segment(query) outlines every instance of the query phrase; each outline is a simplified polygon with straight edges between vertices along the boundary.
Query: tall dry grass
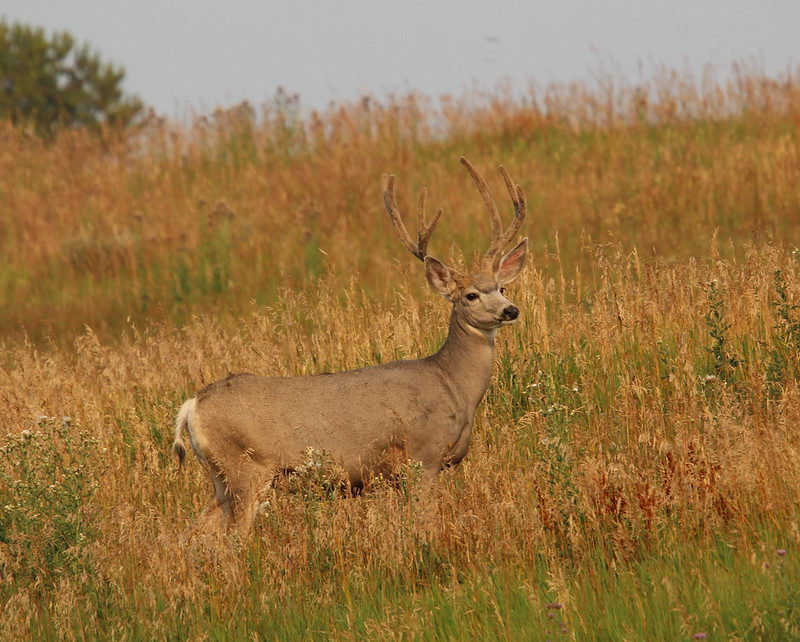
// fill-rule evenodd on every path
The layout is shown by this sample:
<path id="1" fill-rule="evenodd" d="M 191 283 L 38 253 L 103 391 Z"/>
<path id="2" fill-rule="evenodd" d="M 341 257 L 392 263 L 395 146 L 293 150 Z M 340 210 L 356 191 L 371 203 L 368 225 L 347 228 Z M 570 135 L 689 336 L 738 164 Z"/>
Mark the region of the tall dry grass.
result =
<path id="1" fill-rule="evenodd" d="M 662 71 L 635 87 L 602 76 L 592 85 L 533 87 L 522 97 L 507 93 L 430 101 L 415 94 L 383 102 L 369 99 L 306 115 L 293 97 L 280 93 L 260 110 L 244 105 L 181 125 L 153 118 L 139 131 L 98 141 L 84 132 L 67 132 L 49 146 L 6 124 L 0 125 L 0 250 L 2 254 L 0 330 L 20 338 L 23 328 L 36 343 L 80 332 L 86 323 L 103 337 L 115 336 L 132 321 L 158 317 L 181 323 L 200 312 L 239 316 L 252 300 L 271 302 L 282 284 L 294 285 L 321 273 L 329 261 L 344 274 L 354 265 L 373 297 L 386 291 L 383 275 L 401 254 L 383 212 L 379 181 L 382 172 L 395 172 L 406 211 L 411 208 L 423 183 L 429 187 L 431 204 L 447 211 L 435 250 L 449 258 L 451 240 L 460 248 L 479 248 L 485 235 L 484 215 L 457 157 L 466 154 L 488 177 L 498 161 L 505 164 L 530 197 L 528 232 L 536 250 L 552 249 L 557 234 L 561 255 L 571 270 L 587 237 L 599 243 L 614 239 L 646 256 L 679 257 L 705 254 L 715 230 L 737 243 L 774 236 L 789 244 L 798 242 L 798 84 L 793 73 L 774 81 L 746 65 L 725 82 Z M 500 193 L 503 183 L 494 175 L 493 185 Z"/>
<path id="2" fill-rule="evenodd" d="M 694 636 L 790 639 L 800 631 L 798 498 L 800 494 L 800 259 L 795 251 L 799 160 L 796 88 L 748 76 L 737 84 L 693 95 L 674 77 L 656 100 L 623 90 L 612 105 L 580 88 L 564 88 L 523 104 L 501 96 L 431 112 L 418 97 L 387 107 L 368 102 L 300 121 L 285 98 L 254 123 L 246 111 L 196 123 L 191 130 L 160 122 L 138 140 L 107 140 L 103 149 L 76 133 L 46 148 L 8 128 L 2 132 L 3 291 L 6 335 L 0 359 L 0 638 L 277 638 L 690 639 Z M 386 168 L 399 174 L 407 210 L 424 179 L 447 217 L 433 242 L 443 260 L 484 245 L 484 212 L 456 159 L 460 152 L 485 168 L 501 159 L 529 195 L 533 259 L 508 296 L 523 310 L 519 324 L 498 336 L 496 375 L 476 420 L 475 437 L 465 462 L 443 473 L 433 492 L 419 485 L 413 465 L 397 487 L 376 483 L 360 497 L 343 497 L 314 475 L 295 480 L 294 491 L 274 496 L 251 537 L 218 538 L 193 531 L 212 493 L 197 461 L 179 474 L 168 453 L 178 405 L 200 387 L 234 370 L 295 376 L 429 354 L 445 338 L 447 306 L 424 289 L 419 265 L 391 238 L 375 177 Z M 671 82 L 689 97 L 670 108 Z M 32 338 L 10 338 L 23 319 Z M 49 323 L 50 345 L 35 339 Z"/>
<path id="3" fill-rule="evenodd" d="M 417 484 L 413 468 L 400 488 L 377 484 L 359 498 L 341 497 L 316 478 L 300 480 L 294 493 L 277 495 L 250 538 L 229 540 L 193 534 L 193 524 L 212 497 L 209 482 L 195 461 L 180 475 L 169 455 L 172 419 L 185 395 L 230 371 L 299 374 L 427 353 L 444 335 L 446 316 L 443 304 L 429 296 L 419 299 L 395 272 L 400 298 L 388 307 L 370 301 L 355 282 L 346 290 L 344 306 L 331 293 L 326 278 L 233 325 L 201 317 L 179 331 L 161 323 L 111 346 L 90 333 L 77 338 L 73 351 L 38 352 L 31 344 L 5 348 L 0 421 L 5 428 L 0 485 L 2 497 L 3 636 L 34 636 L 43 631 L 58 637 L 235 636 L 258 630 L 270 637 L 322 630 L 344 639 L 419 634 L 429 626 L 443 626 L 442 637 L 505 636 L 548 630 L 548 605 L 561 604 L 556 617 L 578 638 L 607 628 L 610 636 L 648 634 L 616 582 L 626 582 L 658 638 L 691 630 L 733 635 L 796 634 L 798 625 L 800 441 L 798 258 L 774 246 L 749 250 L 742 264 L 716 259 L 649 264 L 615 246 L 588 248 L 597 281 L 591 292 L 574 282 L 561 285 L 532 268 L 510 294 L 524 312 L 519 326 L 501 333 L 496 377 L 477 419 L 474 442 L 463 465 L 443 473 L 432 493 Z M 688 578 L 701 571 L 700 588 Z"/>

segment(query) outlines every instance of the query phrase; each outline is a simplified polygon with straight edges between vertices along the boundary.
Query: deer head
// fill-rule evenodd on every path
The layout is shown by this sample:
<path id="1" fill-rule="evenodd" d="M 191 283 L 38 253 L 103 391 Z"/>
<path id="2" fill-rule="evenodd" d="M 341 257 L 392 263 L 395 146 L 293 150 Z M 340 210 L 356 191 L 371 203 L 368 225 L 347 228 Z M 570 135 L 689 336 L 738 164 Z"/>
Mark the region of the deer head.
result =
<path id="1" fill-rule="evenodd" d="M 497 328 L 514 323 L 519 315 L 519 309 L 505 298 L 503 286 L 517 277 L 525 265 L 529 239 L 524 238 L 505 254 L 500 254 L 513 240 L 526 216 L 526 201 L 522 189 L 513 182 L 504 168 L 499 167 L 514 206 L 515 216 L 505 233 L 498 209 L 485 181 L 468 160 L 461 156 L 460 161 L 468 170 L 483 200 L 490 218 L 492 240 L 482 260 L 478 271 L 471 273 L 462 272 L 446 265 L 427 253 L 427 246 L 442 213 L 440 208 L 429 224 L 426 220 L 425 209 L 427 191 L 424 187 L 419 198 L 417 241 L 413 241 L 400 216 L 395 193 L 395 175 L 383 176 L 385 206 L 401 241 L 410 252 L 424 263 L 428 282 L 432 289 L 452 302 L 459 319 L 463 319 L 466 324 L 493 339 Z"/>

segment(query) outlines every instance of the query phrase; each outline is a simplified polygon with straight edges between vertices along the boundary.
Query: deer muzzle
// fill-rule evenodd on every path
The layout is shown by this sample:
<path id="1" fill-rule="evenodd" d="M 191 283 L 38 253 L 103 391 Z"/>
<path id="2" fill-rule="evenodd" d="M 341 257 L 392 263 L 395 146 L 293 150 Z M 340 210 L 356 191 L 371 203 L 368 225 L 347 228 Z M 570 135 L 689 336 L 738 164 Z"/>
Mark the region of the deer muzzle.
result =
<path id="1" fill-rule="evenodd" d="M 502 313 L 501 318 L 503 322 L 513 322 L 518 318 L 519 314 L 519 308 L 513 305 L 509 305 L 504 309 Z"/>

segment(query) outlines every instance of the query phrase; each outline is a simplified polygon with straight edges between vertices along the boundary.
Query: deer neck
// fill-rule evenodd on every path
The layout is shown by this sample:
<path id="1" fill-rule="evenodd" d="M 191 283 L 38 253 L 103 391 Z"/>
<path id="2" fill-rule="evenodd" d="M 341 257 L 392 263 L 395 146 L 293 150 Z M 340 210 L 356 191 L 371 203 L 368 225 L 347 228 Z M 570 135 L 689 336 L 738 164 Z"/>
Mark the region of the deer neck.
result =
<path id="1" fill-rule="evenodd" d="M 448 334 L 445 343 L 433 357 L 435 361 L 457 385 L 457 389 L 461 390 L 466 403 L 476 407 L 483 397 L 490 383 L 494 360 L 494 342 L 496 330 L 482 331 L 470 325 L 457 315 L 454 307 L 451 314 Z"/>

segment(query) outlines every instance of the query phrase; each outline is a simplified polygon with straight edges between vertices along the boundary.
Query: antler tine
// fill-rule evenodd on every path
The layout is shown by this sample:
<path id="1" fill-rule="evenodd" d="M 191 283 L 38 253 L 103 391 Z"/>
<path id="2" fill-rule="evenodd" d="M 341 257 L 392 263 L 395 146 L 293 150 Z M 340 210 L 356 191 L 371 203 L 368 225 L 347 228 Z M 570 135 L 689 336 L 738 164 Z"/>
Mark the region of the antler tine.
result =
<path id="1" fill-rule="evenodd" d="M 507 189 L 514 205 L 515 216 L 508 229 L 501 237 L 504 241 L 503 247 L 512 241 L 521 227 L 525 219 L 527 211 L 527 203 L 525 195 L 520 186 L 514 183 L 505 169 L 501 164 L 499 170 L 506 184 Z M 494 265 L 495 269 L 499 266 Z"/>
<path id="2" fill-rule="evenodd" d="M 427 189 L 423 188 L 419 198 L 418 211 L 417 243 L 414 242 L 406 229 L 399 212 L 396 199 L 395 184 L 395 176 L 383 174 L 382 179 L 384 186 L 384 200 L 385 206 L 401 241 L 411 253 L 424 262 L 427 252 L 427 245 L 437 225 L 443 209 L 439 209 L 430 223 L 425 221 L 425 205 L 427 193 Z"/>
<path id="3" fill-rule="evenodd" d="M 500 252 L 505 248 L 518 232 L 525 218 L 527 210 L 526 198 L 521 188 L 514 183 L 503 166 L 499 166 L 499 170 L 503 178 L 514 205 L 515 216 L 508 229 L 504 233 L 502 222 L 496 205 L 489 191 L 485 181 L 465 157 L 461 157 L 461 162 L 469 171 L 483 199 L 490 217 L 492 236 L 492 240 L 483 260 L 484 267 L 495 272 L 498 270 L 501 257 Z"/>
<path id="4" fill-rule="evenodd" d="M 427 245 L 434 231 L 443 212 L 443 208 L 438 209 L 431 222 L 428 225 L 425 220 L 425 205 L 427 194 L 427 188 L 423 187 L 421 191 L 418 206 L 418 246 L 419 250 L 422 254 L 422 261 L 427 254 Z"/>
<path id="5" fill-rule="evenodd" d="M 466 158 L 462 156 L 459 161 L 467 168 L 483 200 L 490 217 L 492 236 L 493 239 L 497 238 L 502 232 L 502 223 L 497 206 L 490 193 L 488 186 L 483 178 Z"/>

